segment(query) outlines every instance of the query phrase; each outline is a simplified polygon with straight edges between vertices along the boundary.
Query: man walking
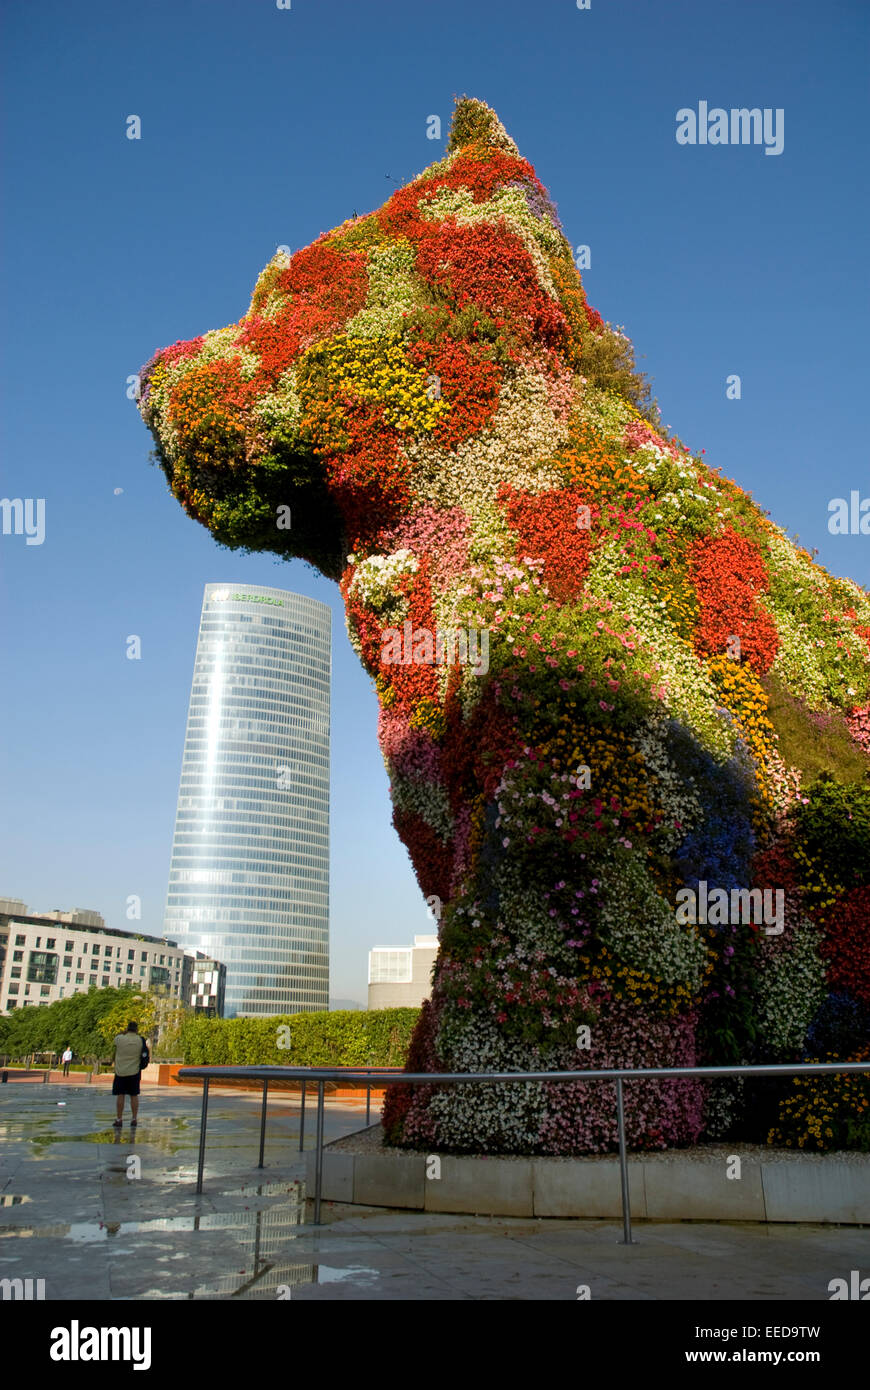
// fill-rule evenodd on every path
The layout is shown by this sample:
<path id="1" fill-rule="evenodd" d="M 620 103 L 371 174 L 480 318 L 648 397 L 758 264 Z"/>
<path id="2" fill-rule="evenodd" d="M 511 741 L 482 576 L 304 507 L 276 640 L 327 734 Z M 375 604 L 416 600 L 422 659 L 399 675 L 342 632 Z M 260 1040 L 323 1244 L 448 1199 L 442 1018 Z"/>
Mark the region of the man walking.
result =
<path id="1" fill-rule="evenodd" d="M 70 1064 L 73 1057 L 73 1053 L 70 1046 L 68 1044 L 62 1055 L 63 1071 L 63 1075 L 64 1077 L 68 1076 Z"/>
<path id="2" fill-rule="evenodd" d="M 138 1124 L 138 1115 L 141 1068 L 149 1064 L 150 1056 L 145 1041 L 138 1033 L 138 1024 L 134 1021 L 129 1021 L 125 1032 L 115 1036 L 114 1075 L 112 1092 L 116 1099 L 116 1113 L 115 1128 L 121 1128 L 125 1096 L 130 1095 L 132 1115 L 131 1128 Z"/>

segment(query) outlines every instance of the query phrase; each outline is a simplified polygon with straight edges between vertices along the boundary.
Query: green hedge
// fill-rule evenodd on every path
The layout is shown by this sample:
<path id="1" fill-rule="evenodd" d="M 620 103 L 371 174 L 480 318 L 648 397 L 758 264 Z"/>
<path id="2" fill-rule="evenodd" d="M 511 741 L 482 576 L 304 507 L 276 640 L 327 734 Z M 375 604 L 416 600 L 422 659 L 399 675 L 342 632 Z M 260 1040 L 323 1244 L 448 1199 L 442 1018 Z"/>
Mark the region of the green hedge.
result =
<path id="1" fill-rule="evenodd" d="M 214 1019 L 200 1016 L 188 1017 L 181 1027 L 181 1049 L 187 1065 L 247 1065 L 264 1064 L 308 1066 L 403 1066 L 413 1030 L 421 1011 L 417 1007 L 367 1011 L 312 1012 L 259 1018 Z M 286 1040 L 288 1035 L 278 1032 L 284 1025 L 289 1029 L 290 1047 L 278 1047 L 279 1038 Z"/>

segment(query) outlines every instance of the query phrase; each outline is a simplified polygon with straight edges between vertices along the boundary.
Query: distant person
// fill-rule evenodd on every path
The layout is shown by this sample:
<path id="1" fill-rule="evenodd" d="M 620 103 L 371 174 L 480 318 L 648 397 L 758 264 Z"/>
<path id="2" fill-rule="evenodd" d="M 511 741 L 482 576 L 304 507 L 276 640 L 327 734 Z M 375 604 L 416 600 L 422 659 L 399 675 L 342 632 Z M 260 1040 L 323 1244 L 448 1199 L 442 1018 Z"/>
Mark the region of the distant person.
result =
<path id="1" fill-rule="evenodd" d="M 69 1073 L 70 1064 L 73 1057 L 73 1052 L 68 1044 L 62 1055 L 63 1069 L 63 1076 L 66 1077 Z"/>
<path id="2" fill-rule="evenodd" d="M 114 1076 L 112 1092 L 116 1099 L 116 1119 L 113 1127 L 121 1128 L 124 1106 L 124 1097 L 130 1095 L 132 1115 L 131 1128 L 138 1124 L 138 1116 L 141 1069 L 150 1063 L 150 1055 L 145 1041 L 138 1033 L 138 1024 L 134 1021 L 130 1021 L 125 1032 L 117 1035 L 114 1040 Z"/>

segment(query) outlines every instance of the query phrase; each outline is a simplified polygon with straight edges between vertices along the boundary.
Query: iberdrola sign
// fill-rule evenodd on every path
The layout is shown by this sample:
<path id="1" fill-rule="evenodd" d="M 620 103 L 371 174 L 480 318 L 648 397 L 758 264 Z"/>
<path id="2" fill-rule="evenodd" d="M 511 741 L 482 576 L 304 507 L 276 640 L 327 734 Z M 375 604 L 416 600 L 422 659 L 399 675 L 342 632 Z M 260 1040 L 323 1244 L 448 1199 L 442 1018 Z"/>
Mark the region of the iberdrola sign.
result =
<path id="1" fill-rule="evenodd" d="M 285 606 L 284 600 L 266 596 L 241 593 L 231 593 L 227 590 L 220 590 L 215 592 L 211 595 L 212 599 L 220 601 L 231 599 L 235 601 L 245 601 L 269 604 L 275 606 Z"/>

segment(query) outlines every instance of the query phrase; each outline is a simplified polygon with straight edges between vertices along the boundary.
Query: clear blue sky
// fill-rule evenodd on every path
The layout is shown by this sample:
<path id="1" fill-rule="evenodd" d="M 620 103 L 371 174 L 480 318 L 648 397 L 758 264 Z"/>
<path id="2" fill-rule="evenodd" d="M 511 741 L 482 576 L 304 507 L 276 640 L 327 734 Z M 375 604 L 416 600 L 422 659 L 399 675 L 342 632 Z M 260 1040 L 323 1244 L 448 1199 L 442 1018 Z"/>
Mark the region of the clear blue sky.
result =
<path id="1" fill-rule="evenodd" d="M 829 536 L 827 502 L 856 488 L 870 495 L 866 440 L 866 74 L 868 15 L 864 0 L 659 0 L 595 0 L 585 13 L 572 0 L 296 1 L 284 12 L 271 0 L 89 0 L 8 0 L 4 10 L 3 496 L 46 498 L 46 537 L 41 547 L 3 536 L 3 825 L 0 837 L 0 895 L 22 896 L 34 909 L 90 905 L 122 928 L 127 895 L 143 897 L 142 930 L 160 933 L 196 629 L 205 582 L 277 584 L 329 601 L 334 609 L 331 994 L 365 1000 L 366 950 L 432 929 L 404 851 L 391 827 L 387 782 L 375 740 L 377 701 L 347 641 L 337 589 L 299 563 L 230 555 L 185 516 L 148 460 L 150 441 L 125 385 L 156 348 L 239 319 L 259 271 L 282 242 L 295 250 L 353 213 L 369 210 L 444 151 L 426 137 L 426 117 L 439 113 L 446 135 L 454 94 L 476 95 L 491 104 L 555 198 L 570 242 L 590 245 L 589 301 L 632 336 L 670 426 L 750 491 L 833 571 L 870 584 L 870 538 Z M 785 109 L 784 153 L 765 157 L 762 147 L 678 147 L 675 112 L 699 104 Z M 742 400 L 725 400 L 727 374 L 742 376 Z M 126 660 L 125 637 L 140 634 L 144 659 Z M 141 116 L 142 140 L 125 138 L 129 114 Z"/>

